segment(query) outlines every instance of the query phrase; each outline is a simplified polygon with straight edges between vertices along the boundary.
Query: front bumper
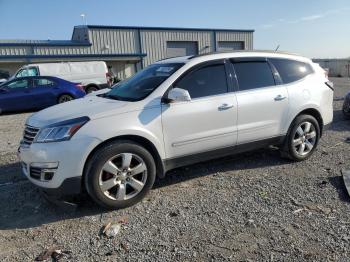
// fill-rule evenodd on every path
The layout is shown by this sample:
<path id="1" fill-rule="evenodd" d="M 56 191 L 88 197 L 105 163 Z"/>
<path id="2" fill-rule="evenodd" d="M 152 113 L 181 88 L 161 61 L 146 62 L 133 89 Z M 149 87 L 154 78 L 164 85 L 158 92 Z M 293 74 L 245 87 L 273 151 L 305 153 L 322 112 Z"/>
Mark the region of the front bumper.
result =
<path id="1" fill-rule="evenodd" d="M 22 165 L 22 173 L 34 184 L 45 191 L 50 195 L 69 195 L 78 194 L 81 190 L 81 181 L 85 162 L 89 154 L 101 141 L 95 138 L 86 138 L 74 139 L 62 142 L 46 143 L 34 143 L 27 147 L 20 147 L 18 150 L 18 156 Z"/>

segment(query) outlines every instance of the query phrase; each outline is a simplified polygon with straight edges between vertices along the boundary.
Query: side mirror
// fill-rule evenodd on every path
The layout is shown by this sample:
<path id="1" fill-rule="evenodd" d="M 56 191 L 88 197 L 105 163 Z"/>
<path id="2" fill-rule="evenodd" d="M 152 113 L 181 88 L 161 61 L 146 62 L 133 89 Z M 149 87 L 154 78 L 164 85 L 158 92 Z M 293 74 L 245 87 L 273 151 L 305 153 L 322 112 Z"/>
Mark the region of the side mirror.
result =
<path id="1" fill-rule="evenodd" d="M 191 98 L 189 93 L 187 90 L 179 88 L 174 88 L 170 90 L 167 96 L 167 101 L 170 102 L 180 102 L 191 101 Z"/>

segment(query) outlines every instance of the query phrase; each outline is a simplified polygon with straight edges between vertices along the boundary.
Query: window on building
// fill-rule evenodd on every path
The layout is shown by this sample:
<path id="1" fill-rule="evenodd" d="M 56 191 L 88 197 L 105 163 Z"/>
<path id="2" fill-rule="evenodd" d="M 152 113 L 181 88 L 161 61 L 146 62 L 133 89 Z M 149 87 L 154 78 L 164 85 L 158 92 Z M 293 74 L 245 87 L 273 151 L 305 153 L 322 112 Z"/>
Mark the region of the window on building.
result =
<path id="1" fill-rule="evenodd" d="M 275 83 L 270 66 L 267 62 L 238 62 L 234 64 L 235 72 L 236 74 L 240 90 L 246 90 L 259 88 L 271 86 L 275 86 Z"/>
<path id="2" fill-rule="evenodd" d="M 176 87 L 184 89 L 188 91 L 192 99 L 197 98 L 215 95 L 223 94 L 228 92 L 227 80 L 226 77 L 225 66 L 222 64 L 218 64 L 214 65 L 208 65 L 188 74 L 177 83 Z"/>
<path id="3" fill-rule="evenodd" d="M 269 59 L 276 68 L 280 75 L 282 79 L 283 83 L 285 83 L 285 84 L 297 81 L 303 78 L 312 73 L 313 73 L 313 69 L 312 68 L 309 64 L 298 61 L 287 59 L 273 58 L 269 58 Z"/>

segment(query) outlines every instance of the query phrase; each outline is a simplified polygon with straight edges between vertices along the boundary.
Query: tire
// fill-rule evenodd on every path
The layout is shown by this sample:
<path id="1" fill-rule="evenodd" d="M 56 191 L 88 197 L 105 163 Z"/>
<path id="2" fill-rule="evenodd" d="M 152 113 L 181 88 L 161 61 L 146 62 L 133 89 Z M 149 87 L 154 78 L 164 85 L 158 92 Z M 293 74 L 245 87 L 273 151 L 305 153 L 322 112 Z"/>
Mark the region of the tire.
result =
<path id="1" fill-rule="evenodd" d="M 110 209 L 118 209 L 131 206 L 139 202 L 145 197 L 152 187 L 154 183 L 156 175 L 156 166 L 152 155 L 144 148 L 135 142 L 126 140 L 119 140 L 121 141 L 112 142 L 97 150 L 87 164 L 86 172 L 84 175 L 84 182 L 86 190 L 93 200 L 100 206 Z"/>
<path id="2" fill-rule="evenodd" d="M 74 97 L 68 94 L 65 94 L 61 95 L 58 99 L 57 103 L 59 104 L 71 101 L 72 100 L 74 100 Z"/>
<path id="3" fill-rule="evenodd" d="M 98 90 L 100 89 L 96 86 L 89 86 L 85 88 L 85 90 L 87 94 Z"/>
<path id="4" fill-rule="evenodd" d="M 320 136 L 320 129 L 318 121 L 314 117 L 310 115 L 300 115 L 293 121 L 290 127 L 281 152 L 282 157 L 288 158 L 294 161 L 302 161 L 308 159 L 312 155 L 318 144 Z"/>
<path id="5" fill-rule="evenodd" d="M 343 115 L 346 120 L 350 120 L 350 112 L 346 112 L 343 108 L 342 113 L 343 111 Z"/>

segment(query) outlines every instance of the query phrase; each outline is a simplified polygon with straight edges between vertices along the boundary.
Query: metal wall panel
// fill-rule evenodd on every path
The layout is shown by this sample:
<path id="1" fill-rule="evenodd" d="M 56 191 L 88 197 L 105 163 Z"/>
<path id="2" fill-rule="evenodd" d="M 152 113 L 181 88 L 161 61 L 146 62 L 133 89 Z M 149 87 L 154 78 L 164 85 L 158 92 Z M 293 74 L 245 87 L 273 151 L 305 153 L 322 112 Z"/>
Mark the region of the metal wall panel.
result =
<path id="1" fill-rule="evenodd" d="M 251 32 L 223 32 L 221 31 L 216 33 L 216 40 L 217 42 L 224 41 L 243 41 L 245 44 L 245 50 L 252 50 L 253 48 L 253 33 Z"/>
<path id="2" fill-rule="evenodd" d="M 177 30 L 170 31 L 166 30 L 162 31 L 152 30 L 141 30 L 142 53 L 146 53 L 147 55 L 144 60 L 144 65 L 146 66 L 158 60 L 163 59 L 167 57 L 167 41 L 186 41 L 197 42 L 199 54 L 207 53 L 213 51 L 212 40 L 212 31 L 205 32 L 201 31 L 175 31 Z"/>
<path id="3" fill-rule="evenodd" d="M 217 47 L 218 45 L 218 51 L 225 51 L 223 52 L 238 50 L 244 50 L 245 48 L 245 42 L 243 41 L 219 41 Z"/>
<path id="4" fill-rule="evenodd" d="M 137 30 L 121 29 L 89 29 L 89 37 L 92 44 L 91 48 L 89 49 L 89 53 L 94 54 L 119 54 L 128 53 L 126 54 L 134 53 L 138 53 L 138 44 L 136 40 L 137 38 Z"/>
<path id="5" fill-rule="evenodd" d="M 197 55 L 198 53 L 198 46 L 197 42 L 185 41 L 167 41 L 167 51 L 166 56 L 170 58 L 171 57 L 182 56 Z"/>
<path id="6" fill-rule="evenodd" d="M 350 77 L 350 58 L 348 59 L 313 59 L 313 62 L 317 63 L 323 68 L 328 70 L 329 74 L 329 76 L 336 77 Z"/>

